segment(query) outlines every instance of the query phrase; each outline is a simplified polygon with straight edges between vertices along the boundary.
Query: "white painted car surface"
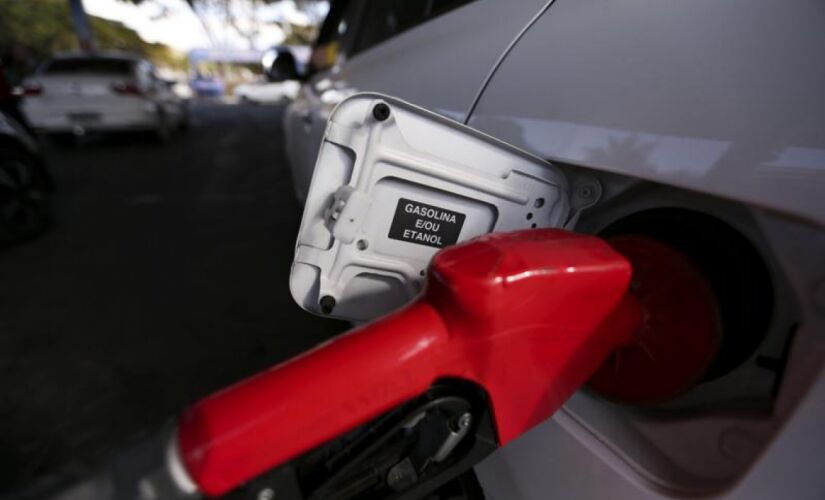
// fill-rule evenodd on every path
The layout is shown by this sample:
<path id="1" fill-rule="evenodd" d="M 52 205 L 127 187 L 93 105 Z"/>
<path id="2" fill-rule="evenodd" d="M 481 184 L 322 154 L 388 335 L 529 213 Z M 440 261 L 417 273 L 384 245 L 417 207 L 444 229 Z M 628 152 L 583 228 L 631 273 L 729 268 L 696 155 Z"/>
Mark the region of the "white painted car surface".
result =
<path id="1" fill-rule="evenodd" d="M 327 45 L 339 45 L 338 57 L 331 61 L 328 69 L 314 73 L 303 86 L 296 99 L 288 108 L 285 117 L 286 146 L 296 193 L 301 203 L 305 200 L 327 118 L 337 103 L 358 91 L 378 92 L 394 96 L 455 119 L 463 119 L 480 86 L 501 54 L 514 37 L 541 8 L 544 0 L 521 0 L 504 2 L 493 0 L 480 0 L 476 2 L 442 2 L 458 7 L 430 18 L 426 10 L 423 15 L 425 23 L 400 32 L 382 42 L 366 47 L 359 47 L 360 30 L 374 28 L 361 23 L 364 3 L 356 0 L 347 6 L 345 16 L 328 29 L 336 35 Z M 315 57 L 323 51 L 316 46 Z"/>
<path id="2" fill-rule="evenodd" d="M 296 97 L 301 85 L 298 81 L 284 81 L 282 82 L 266 82 L 242 84 L 235 87 L 234 94 L 239 100 L 262 104 L 274 104 L 292 100 Z"/>
<path id="3" fill-rule="evenodd" d="M 45 62 L 32 77 L 24 81 L 24 93 L 23 110 L 32 126 L 36 129 L 46 133 L 61 132 L 83 133 L 87 131 L 115 131 L 144 130 L 155 131 L 160 135 L 168 134 L 173 128 L 184 126 L 187 120 L 186 105 L 172 90 L 168 85 L 156 76 L 152 64 L 135 56 L 116 54 L 100 54 L 96 55 L 69 55 L 59 56 Z"/>
<path id="4" fill-rule="evenodd" d="M 172 93 L 180 99 L 184 101 L 190 100 L 194 97 L 194 93 L 192 89 L 189 84 L 185 81 L 173 80 L 165 80 L 170 89 Z"/>
<path id="5" fill-rule="evenodd" d="M 820 427 L 825 401 L 825 180 L 825 64 L 825 10 L 817 0 L 792 0 L 779 7 L 766 0 L 643 2 L 636 0 L 476 1 L 448 3 L 454 8 L 435 14 L 422 7 L 419 20 L 366 47 L 361 33 L 372 33 L 381 19 L 396 21 L 401 3 L 351 0 L 322 34 L 313 57 L 328 57 L 308 79 L 285 115 L 286 147 L 298 198 L 304 201 L 331 108 L 357 91 L 389 94 L 457 120 L 554 163 L 575 187 L 579 179 L 597 179 L 602 191 L 597 203 L 582 212 L 575 229 L 597 235 L 640 214 L 658 214 L 653 222 L 636 230 L 681 236 L 684 243 L 713 263 L 743 298 L 752 273 L 724 251 L 728 242 L 702 222 L 708 217 L 747 242 L 768 277 L 770 292 L 764 303 L 742 303 L 737 318 L 764 316 L 764 321 L 744 327 L 730 345 L 749 345 L 729 368 L 674 399 L 647 407 L 615 404 L 583 389 L 553 418 L 490 457 L 476 468 L 488 499 L 599 498 L 824 498 L 825 476 L 818 472 L 825 434 Z M 445 149 L 441 138 L 431 140 Z"/>

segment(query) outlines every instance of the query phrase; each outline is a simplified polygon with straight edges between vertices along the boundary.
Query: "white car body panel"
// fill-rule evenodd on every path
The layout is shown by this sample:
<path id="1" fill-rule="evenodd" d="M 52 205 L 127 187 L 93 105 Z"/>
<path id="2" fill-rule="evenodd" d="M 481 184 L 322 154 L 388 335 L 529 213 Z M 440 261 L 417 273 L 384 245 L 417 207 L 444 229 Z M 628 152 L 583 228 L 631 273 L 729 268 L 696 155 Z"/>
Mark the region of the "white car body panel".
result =
<path id="1" fill-rule="evenodd" d="M 347 97 L 362 90 L 390 95 L 454 119 L 463 120 L 481 85 L 498 58 L 515 36 L 541 10 L 544 0 L 519 0 L 503 2 L 496 0 L 477 0 L 400 34 L 348 59 L 330 70 L 314 76 L 304 87 L 285 115 L 286 146 L 296 192 L 301 204 L 305 200 L 327 119 L 334 106 Z M 489 25 L 491 18 L 496 20 L 496 29 L 482 28 Z"/>
<path id="2" fill-rule="evenodd" d="M 332 89 L 347 95 L 357 92 L 368 91 L 391 95 L 457 120 L 463 119 L 490 69 L 515 36 L 540 10 L 545 2 L 541 0 L 521 0 L 504 2 L 493 0 L 477 0 L 402 33 L 347 60 L 328 74 Z M 314 80 L 316 90 L 323 78 Z M 495 29 L 489 28 L 491 20 L 495 20 Z M 338 103 L 333 98 L 329 104 Z"/>
<path id="3" fill-rule="evenodd" d="M 825 9 L 819 0 L 795 0 L 778 5 L 764 0 L 701 0 L 652 4 L 635 0 L 557 0 L 508 55 L 489 83 L 468 124 L 542 157 L 626 174 L 748 202 L 825 224 L 825 126 Z"/>
<path id="4" fill-rule="evenodd" d="M 825 438 L 821 428 L 825 358 L 825 155 L 825 63 L 825 7 L 816 0 L 793 0 L 779 6 L 760 0 L 641 2 L 637 0 L 562 0 L 517 4 L 480 0 L 399 35 L 311 79 L 285 117 L 288 150 L 299 199 L 305 198 L 331 107 L 355 91 L 382 92 L 465 122 L 474 128 L 559 165 L 572 182 L 578 175 L 597 175 L 604 186 L 604 200 L 581 219 L 578 230 L 597 233 L 623 217 L 652 208 L 683 207 L 715 217 L 733 227 L 756 247 L 771 275 L 775 295 L 774 310 L 765 340 L 741 367 L 689 391 L 668 408 L 678 419 L 600 400 L 584 389 L 571 399 L 562 412 L 478 465 L 477 471 L 488 498 L 500 500 L 559 498 L 810 498 L 825 498 L 825 476 L 816 472 Z M 779 353 L 787 345 L 784 372 L 776 377 L 756 365 L 756 358 Z M 729 411 L 724 405 L 737 396 L 745 403 L 770 400 L 769 406 L 753 413 Z M 531 18 L 550 5 L 531 26 Z"/>
<path id="5" fill-rule="evenodd" d="M 821 227 L 825 222 L 825 97 L 825 68 L 820 59 L 825 50 L 825 11 L 819 1 L 799 0 L 777 7 L 767 2 L 709 1 L 657 3 L 558 0 L 523 36 L 495 71 L 468 121 L 471 126 L 548 159 L 694 190 L 751 205 L 766 249 L 778 259 L 778 273 L 791 280 L 785 300 L 798 296 L 805 320 L 797 332 L 773 415 L 715 423 L 696 418 L 681 425 L 650 419 L 640 422 L 581 391 L 557 416 L 479 465 L 479 477 L 490 498 L 663 498 L 694 494 L 715 498 L 823 498 L 825 478 L 811 470 L 825 444 L 825 436 L 816 423 L 824 398 L 822 369 L 825 351 L 821 280 L 825 273 L 825 239 Z M 617 417 L 625 429 L 614 428 Z M 536 70 L 540 60 L 547 70 Z"/>
<path id="6" fill-rule="evenodd" d="M 825 328 L 825 286 L 821 279 L 825 274 L 825 233 L 820 228 L 769 213 L 757 214 L 759 226 L 790 283 L 785 301 L 799 295 L 799 315 L 805 318 L 796 333 L 780 389 L 771 412 L 738 416 L 717 410 L 658 421 L 649 415 L 633 422 L 633 410 L 616 412 L 617 405 L 599 400 L 586 391 L 580 391 L 553 417 L 477 465 L 478 477 L 490 500 L 516 499 L 575 498 L 658 499 L 692 497 L 720 499 L 821 499 L 825 493 L 825 477 L 821 473 L 821 452 L 825 444 L 821 426 L 825 396 L 825 338 L 821 335 Z M 735 371 L 714 384 L 747 384 Z M 651 437 L 660 439 L 658 446 L 650 446 Z M 660 446 L 669 441 L 676 446 Z"/>

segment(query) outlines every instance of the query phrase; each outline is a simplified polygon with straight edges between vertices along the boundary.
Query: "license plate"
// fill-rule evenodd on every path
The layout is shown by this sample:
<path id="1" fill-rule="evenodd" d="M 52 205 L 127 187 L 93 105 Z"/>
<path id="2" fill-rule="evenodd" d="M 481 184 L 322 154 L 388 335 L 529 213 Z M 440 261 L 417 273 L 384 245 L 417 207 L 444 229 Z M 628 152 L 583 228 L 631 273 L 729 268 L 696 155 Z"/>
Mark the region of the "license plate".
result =
<path id="1" fill-rule="evenodd" d="M 80 124 L 84 124 L 95 123 L 100 121 L 100 115 L 97 113 L 69 113 L 68 117 L 70 121 Z"/>

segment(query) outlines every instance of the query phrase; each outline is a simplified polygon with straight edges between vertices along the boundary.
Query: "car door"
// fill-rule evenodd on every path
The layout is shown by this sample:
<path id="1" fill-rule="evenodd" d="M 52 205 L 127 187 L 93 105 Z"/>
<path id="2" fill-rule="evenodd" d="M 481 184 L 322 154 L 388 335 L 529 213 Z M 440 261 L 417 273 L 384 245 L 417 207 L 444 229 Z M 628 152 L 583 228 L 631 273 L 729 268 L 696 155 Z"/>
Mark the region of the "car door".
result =
<path id="1" fill-rule="evenodd" d="M 521 0 L 506 2 L 491 0 L 351 0 L 334 3 L 313 50 L 310 67 L 312 74 L 286 113 L 287 149 L 299 202 L 304 201 L 327 118 L 336 103 L 357 92 L 372 91 L 395 96 L 453 119 L 463 120 L 479 88 L 505 49 L 542 7 L 542 0 Z"/>

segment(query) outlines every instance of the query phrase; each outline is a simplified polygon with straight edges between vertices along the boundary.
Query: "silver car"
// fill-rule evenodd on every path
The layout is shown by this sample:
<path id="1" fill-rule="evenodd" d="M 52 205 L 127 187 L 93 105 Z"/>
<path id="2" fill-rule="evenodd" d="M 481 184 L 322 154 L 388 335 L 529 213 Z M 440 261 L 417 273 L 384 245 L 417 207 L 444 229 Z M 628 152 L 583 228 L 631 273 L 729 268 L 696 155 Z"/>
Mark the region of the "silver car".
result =
<path id="1" fill-rule="evenodd" d="M 567 227 L 612 238 L 642 237 L 657 240 L 685 255 L 716 301 L 719 333 L 685 388 L 653 398 L 626 396 L 639 387 L 655 386 L 658 381 L 616 377 L 620 382 L 593 384 L 580 391 L 552 418 L 475 467 L 487 499 L 584 498 L 660 498 L 680 496 L 719 498 L 823 498 L 825 489 L 819 456 L 825 444 L 821 423 L 825 410 L 825 193 L 825 10 L 818 0 L 793 0 L 780 5 L 764 0 L 703 0 L 653 3 L 630 0 L 523 0 L 383 1 L 334 1 L 313 51 L 310 74 L 284 117 L 288 156 L 298 199 L 305 202 L 331 110 L 347 96 L 366 91 L 393 96 L 457 121 L 550 162 L 570 187 L 570 203 L 580 209 Z M 448 139 L 431 136 L 442 152 L 449 149 Z M 661 346 L 647 346 L 654 364 Z"/>

